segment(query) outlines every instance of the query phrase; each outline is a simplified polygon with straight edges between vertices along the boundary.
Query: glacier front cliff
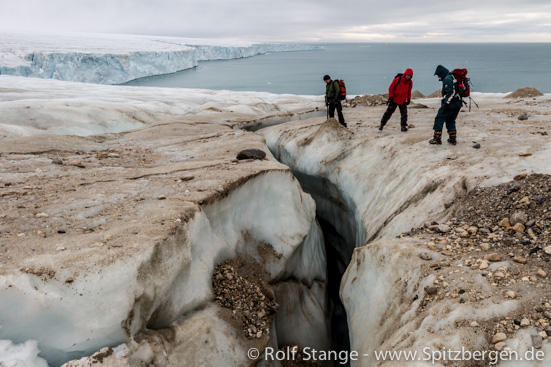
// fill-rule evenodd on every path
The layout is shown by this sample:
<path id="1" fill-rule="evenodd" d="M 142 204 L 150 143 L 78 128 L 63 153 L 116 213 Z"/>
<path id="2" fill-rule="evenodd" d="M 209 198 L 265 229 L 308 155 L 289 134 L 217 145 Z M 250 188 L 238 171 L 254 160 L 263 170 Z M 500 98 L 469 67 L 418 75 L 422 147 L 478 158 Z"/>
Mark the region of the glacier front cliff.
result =
<path id="1" fill-rule="evenodd" d="M 316 46 L 276 43 L 258 43 L 184 38 L 102 34 L 23 34 L 2 32 L 0 36 L 0 74 L 100 84 L 119 84 L 143 77 L 171 73 L 198 66 L 198 61 L 237 59 L 277 51 L 291 51 L 320 50 Z"/>

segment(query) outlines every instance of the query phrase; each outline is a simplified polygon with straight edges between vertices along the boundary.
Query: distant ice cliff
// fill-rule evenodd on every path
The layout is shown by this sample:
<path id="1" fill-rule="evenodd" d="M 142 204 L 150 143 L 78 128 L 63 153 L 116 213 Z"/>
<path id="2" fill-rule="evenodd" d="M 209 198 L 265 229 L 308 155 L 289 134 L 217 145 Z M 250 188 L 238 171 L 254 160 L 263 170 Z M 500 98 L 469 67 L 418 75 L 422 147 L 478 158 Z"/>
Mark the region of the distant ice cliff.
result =
<path id="1" fill-rule="evenodd" d="M 171 73 L 197 66 L 199 61 L 237 59 L 271 52 L 289 51 L 320 50 L 318 46 L 276 43 L 256 43 L 232 41 L 206 40 L 183 38 L 93 34 L 24 34 L 0 33 L 0 74 L 100 84 L 119 84 L 143 77 Z"/>

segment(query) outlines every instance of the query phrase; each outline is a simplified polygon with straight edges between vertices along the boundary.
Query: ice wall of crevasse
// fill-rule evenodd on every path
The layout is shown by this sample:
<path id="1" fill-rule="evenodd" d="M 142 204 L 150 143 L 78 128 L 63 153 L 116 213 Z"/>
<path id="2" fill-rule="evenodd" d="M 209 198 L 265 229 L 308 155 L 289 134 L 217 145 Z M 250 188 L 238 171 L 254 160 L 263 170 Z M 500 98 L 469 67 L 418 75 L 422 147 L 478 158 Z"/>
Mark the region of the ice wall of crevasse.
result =
<path id="1" fill-rule="evenodd" d="M 427 296 L 424 289 L 439 281 L 422 266 L 427 265 L 420 255 L 424 247 L 420 247 L 418 239 L 391 239 L 397 235 L 432 220 L 440 221 L 446 218 L 448 211 L 465 193 L 484 180 L 491 185 L 511 178 L 520 170 L 525 171 L 548 172 L 550 167 L 540 165 L 549 154 L 549 145 L 539 145 L 540 150 L 534 160 L 502 159 L 509 151 L 497 140 L 484 140 L 493 154 L 479 155 L 468 147 L 462 150 L 464 162 L 453 162 L 458 156 L 450 156 L 450 150 L 437 150 L 425 143 L 421 145 L 418 134 L 367 134 L 357 137 L 333 120 L 312 119 L 301 123 L 292 123 L 260 130 L 275 157 L 290 167 L 305 189 L 316 198 L 318 215 L 329 220 L 341 235 L 348 238 L 337 251 L 352 256 L 340 286 L 340 296 L 346 308 L 350 334 L 350 349 L 362 355 L 385 350 L 415 350 L 421 354 L 426 347 L 433 351 L 451 350 L 464 348 L 471 351 L 488 349 L 486 335 L 476 328 L 458 328 L 457 324 L 504 317 L 517 310 L 519 304 L 516 300 L 490 299 L 477 304 L 464 304 L 453 299 L 430 307 L 423 303 Z M 457 287 L 488 287 L 483 277 L 467 270 L 454 281 Z M 531 348 L 531 337 L 521 334 L 510 343 L 517 343 L 519 354 Z M 352 364 L 357 366 L 396 365 L 389 361 L 385 363 L 372 358 L 363 358 Z M 443 255 L 435 251 L 428 256 L 438 261 Z M 421 365 L 434 365 L 432 360 L 417 362 Z M 450 274 L 455 274 L 453 267 L 464 265 L 453 263 Z M 361 129 L 353 129 L 356 134 L 362 133 Z M 328 258 L 334 257 L 328 251 Z"/>
<path id="2" fill-rule="evenodd" d="M 137 337 L 141 346 L 158 347 L 156 335 L 164 337 L 162 345 L 166 353 L 178 349 L 166 338 L 166 329 L 180 331 L 181 338 L 185 338 L 185 328 L 196 323 L 197 319 L 212 319 L 211 328 L 219 330 L 229 327 L 240 340 L 215 338 L 221 354 L 211 361 L 222 360 L 232 344 L 264 343 L 268 340 L 247 341 L 230 318 L 201 316 L 221 309 L 214 303 L 211 283 L 214 266 L 223 259 L 249 255 L 263 264 L 270 281 L 282 288 L 287 280 L 293 281 L 292 291 L 310 295 L 298 298 L 301 304 L 291 308 L 292 322 L 301 319 L 308 328 L 323 329 L 324 319 L 309 319 L 302 310 L 324 310 L 326 300 L 321 296 L 325 281 L 325 257 L 312 199 L 302 191 L 290 171 L 273 160 L 237 164 L 226 157 L 228 151 L 257 144 L 260 138 L 251 133 L 236 131 L 227 126 L 211 125 L 211 131 L 218 130 L 218 134 L 204 135 L 205 125 L 175 123 L 98 140 L 74 137 L 46 136 L 34 137 L 32 147 L 8 140 L 1 148 L 6 152 L 14 152 L 5 168 L 8 172 L 14 158 L 26 151 L 26 163 L 42 167 L 45 176 L 35 172 L 29 177 L 18 168 L 2 178 L 12 180 L 11 188 L 40 179 L 42 202 L 36 202 L 48 213 L 38 219 L 50 224 L 38 224 L 35 215 L 24 211 L 25 220 L 20 223 L 21 215 L 4 219 L 11 222 L 10 229 L 3 227 L 3 236 L 10 237 L 9 230 L 27 232 L 28 245 L 41 247 L 39 252 L 22 255 L 19 262 L 13 263 L 21 251 L 31 250 L 19 240 L 8 246 L 8 262 L 2 265 L 0 280 L 0 338 L 19 344 L 28 340 L 36 340 L 42 356 L 54 365 L 90 354 L 104 346 L 114 346 L 127 341 L 129 336 Z M 124 168 L 98 159 L 95 152 L 109 146 L 120 147 L 119 143 L 155 146 L 146 157 L 163 161 L 163 166 L 144 167 L 141 155 L 139 168 Z M 92 180 L 76 190 L 58 190 L 70 182 L 63 181 L 65 171 L 76 167 L 69 165 L 54 165 L 40 157 L 42 151 L 65 155 L 64 144 L 77 139 L 80 156 L 97 162 L 78 173 L 82 180 Z M 141 353 L 145 349 L 129 342 L 126 360 L 148 360 Z M 176 352 L 182 358 L 204 362 L 206 355 L 190 348 Z M 109 242 L 88 243 L 98 234 L 80 230 L 89 228 L 111 233 Z M 48 229 L 63 223 L 74 229 L 58 237 Z M 169 196 L 168 200 L 143 200 L 159 190 Z M 277 322 L 283 334 L 296 327 L 283 319 Z M 109 219 L 111 209 L 116 210 L 119 221 L 89 219 L 98 215 Z M 48 187 L 54 177 L 62 182 L 56 183 L 57 193 L 51 197 Z M 47 238 L 34 238 L 37 227 L 48 232 Z M 7 195 L 5 205 L 12 205 L 20 197 Z M 182 172 L 199 172 L 182 182 Z M 115 180 L 117 184 L 99 179 L 103 174 Z M 188 190 L 175 187 L 174 181 L 180 181 Z M 133 146 L 126 154 L 143 148 Z M 50 171 L 58 169 L 60 174 L 51 176 Z M 200 211 L 192 202 L 202 203 Z M 211 139 L 207 149 L 203 139 Z M 194 160 L 192 154 L 200 156 L 202 160 Z M 126 155 L 125 166 L 132 162 Z M 177 329 L 181 320 L 184 329 Z M 68 224 L 73 220 L 82 224 Z"/>
<path id="3" fill-rule="evenodd" d="M 53 36 L 43 35 L 26 35 L 1 33 L 0 60 L 0 74 L 33 77 L 99 84 L 120 84 L 137 78 L 170 73 L 195 67 L 200 61 L 215 60 L 223 60 L 249 57 L 270 52 L 308 50 L 319 50 L 319 47 L 294 44 L 231 42 L 164 37 L 126 36 L 120 35 L 57 35 Z"/>

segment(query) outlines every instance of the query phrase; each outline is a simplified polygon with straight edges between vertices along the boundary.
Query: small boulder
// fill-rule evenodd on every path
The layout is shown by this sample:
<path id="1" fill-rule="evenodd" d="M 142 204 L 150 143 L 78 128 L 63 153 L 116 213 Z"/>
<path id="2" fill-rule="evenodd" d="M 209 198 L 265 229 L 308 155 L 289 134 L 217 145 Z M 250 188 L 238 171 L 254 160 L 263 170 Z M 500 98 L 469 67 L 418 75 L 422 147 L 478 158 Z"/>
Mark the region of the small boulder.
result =
<path id="1" fill-rule="evenodd" d="M 512 214 L 509 219 L 510 226 L 514 226 L 515 224 L 520 223 L 524 225 L 528 220 L 527 215 L 522 211 L 517 211 Z"/>
<path id="2" fill-rule="evenodd" d="M 250 159 L 254 159 L 261 160 L 265 158 L 267 154 L 263 151 L 259 149 L 253 149 L 255 148 L 251 149 L 246 149 L 239 152 L 236 157 L 239 160 Z"/>
<path id="3" fill-rule="evenodd" d="M 505 341 L 507 338 L 506 334 L 501 332 L 496 334 L 495 334 L 493 338 L 492 339 L 492 343 L 494 344 Z"/>

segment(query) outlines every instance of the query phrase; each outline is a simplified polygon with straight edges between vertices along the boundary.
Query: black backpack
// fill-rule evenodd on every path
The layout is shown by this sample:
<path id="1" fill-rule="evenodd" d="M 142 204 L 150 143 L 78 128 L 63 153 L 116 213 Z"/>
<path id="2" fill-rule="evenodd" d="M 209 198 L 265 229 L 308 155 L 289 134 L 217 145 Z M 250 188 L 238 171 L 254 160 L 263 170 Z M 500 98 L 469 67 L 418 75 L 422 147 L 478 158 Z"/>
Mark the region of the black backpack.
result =
<path id="1" fill-rule="evenodd" d="M 399 73 L 393 78 L 393 82 L 396 78 L 400 78 L 399 79 L 394 88 L 394 91 L 398 85 L 401 81 L 403 74 L 404 73 Z"/>

